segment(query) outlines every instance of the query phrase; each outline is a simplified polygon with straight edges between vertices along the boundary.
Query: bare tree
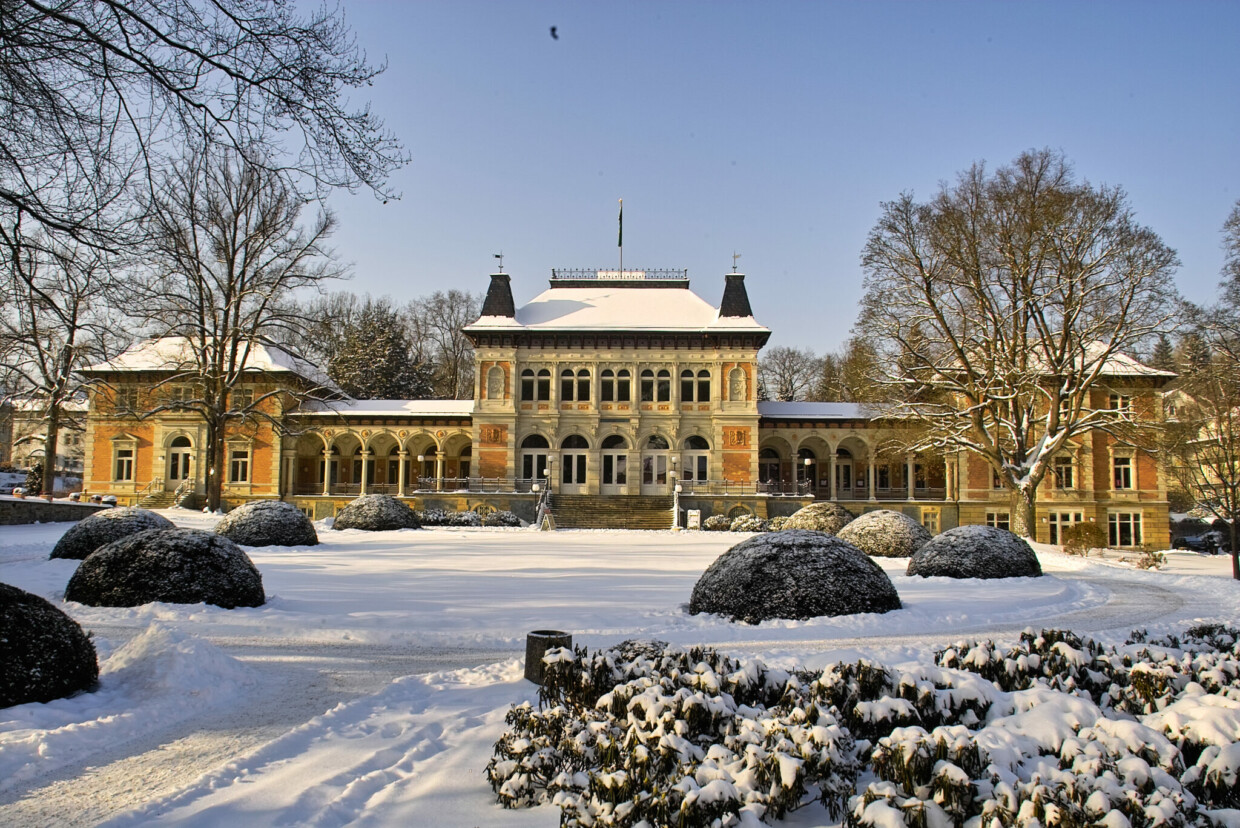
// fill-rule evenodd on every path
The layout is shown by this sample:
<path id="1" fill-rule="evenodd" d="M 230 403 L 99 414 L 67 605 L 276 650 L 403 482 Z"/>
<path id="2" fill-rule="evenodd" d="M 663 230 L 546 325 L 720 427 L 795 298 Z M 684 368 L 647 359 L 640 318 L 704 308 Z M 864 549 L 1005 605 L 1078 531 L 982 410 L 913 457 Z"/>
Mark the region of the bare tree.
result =
<path id="1" fill-rule="evenodd" d="M 264 404 L 272 394 L 246 396 L 233 394 L 238 384 L 255 376 L 254 349 L 280 334 L 289 339 L 303 329 L 305 320 L 291 295 L 300 288 L 316 288 L 341 274 L 325 244 L 335 222 L 330 214 L 322 211 L 309 229 L 298 223 L 305 202 L 284 177 L 229 151 L 197 153 L 183 160 L 161 179 L 146 215 L 152 240 L 150 270 L 134 297 L 133 308 L 158 336 L 184 338 L 187 344 L 180 369 L 165 381 L 193 389 L 189 394 L 150 409 L 146 416 L 165 410 L 195 412 L 205 424 L 208 467 L 206 486 L 208 508 L 219 509 L 227 427 L 267 419 L 279 428 Z"/>
<path id="2" fill-rule="evenodd" d="M 870 402 L 875 398 L 871 376 L 874 372 L 875 360 L 873 349 L 859 337 L 849 337 L 840 353 L 826 353 L 820 360 L 820 373 L 808 398 L 815 401 L 830 402 L 852 402 L 857 403 Z"/>
<path id="3" fill-rule="evenodd" d="M 761 384 L 772 399 L 780 401 L 794 401 L 806 399 L 822 374 L 822 361 L 811 350 L 779 346 L 765 351 L 759 360 L 759 376 Z"/>
<path id="4" fill-rule="evenodd" d="M 1032 531 L 1035 491 L 1050 467 L 1051 458 L 1072 439 L 1098 429 L 1122 436 L 1133 426 L 1129 410 L 1094 407 L 1091 391 L 1104 388 L 1120 354 L 1135 351 L 1148 336 L 1171 327 L 1175 254 L 1154 232 L 1137 224 L 1122 189 L 1077 182 L 1062 154 L 1046 150 L 1026 152 L 991 175 L 978 163 L 924 204 L 907 194 L 885 205 L 861 257 L 866 276 L 859 330 L 877 346 L 880 370 L 874 378 L 892 390 L 890 412 L 925 428 L 919 444 L 909 448 L 967 452 L 985 458 L 1014 497 L 1014 532 Z M 908 403 L 909 390 L 921 391 Z"/>
<path id="5" fill-rule="evenodd" d="M 476 320 L 480 312 L 481 300 L 479 296 L 456 290 L 437 291 L 429 296 L 412 301 L 408 310 L 413 340 L 421 343 L 426 348 L 434 368 L 434 389 L 436 398 L 465 399 L 473 397 L 473 350 L 470 341 L 462 332 L 462 328 Z"/>
<path id="6" fill-rule="evenodd" d="M 0 224 L 0 244 L 4 251 L 4 269 L 0 277 L 0 365 L 9 386 L 42 407 L 43 453 L 42 491 L 54 491 L 59 434 L 63 427 L 83 428 L 66 413 L 66 404 L 83 394 L 87 382 L 76 372 L 83 366 L 106 358 L 117 350 L 119 323 L 108 302 L 116 281 L 109 256 L 96 249 L 72 242 L 62 244 L 38 228 L 28 237 L 21 224 Z"/>
<path id="7" fill-rule="evenodd" d="M 305 5 L 267 0 L 0 0 L 0 212 L 11 222 L 19 214 L 56 236 L 67 234 L 90 245 L 113 246 L 131 217 L 126 192 L 134 184 L 153 191 L 156 171 L 180 155 L 186 145 L 236 149 L 260 147 L 266 169 L 291 172 L 304 193 L 322 194 L 331 188 L 364 186 L 387 198 L 386 177 L 406 160 L 401 147 L 367 107 L 352 107 L 345 92 L 369 85 L 383 68 L 371 66 L 355 44 L 339 7 L 305 11 Z"/>

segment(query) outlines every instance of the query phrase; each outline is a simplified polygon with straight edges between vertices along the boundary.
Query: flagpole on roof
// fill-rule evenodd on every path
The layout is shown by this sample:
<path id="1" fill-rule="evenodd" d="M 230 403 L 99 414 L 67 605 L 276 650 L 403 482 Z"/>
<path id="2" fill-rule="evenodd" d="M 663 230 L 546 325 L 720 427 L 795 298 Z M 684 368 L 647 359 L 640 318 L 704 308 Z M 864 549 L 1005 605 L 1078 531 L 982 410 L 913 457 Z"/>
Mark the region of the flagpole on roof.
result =
<path id="1" fill-rule="evenodd" d="M 623 198 L 619 199 L 619 212 L 618 221 L 619 225 L 618 236 L 618 240 L 620 267 L 620 275 L 623 279 Z"/>

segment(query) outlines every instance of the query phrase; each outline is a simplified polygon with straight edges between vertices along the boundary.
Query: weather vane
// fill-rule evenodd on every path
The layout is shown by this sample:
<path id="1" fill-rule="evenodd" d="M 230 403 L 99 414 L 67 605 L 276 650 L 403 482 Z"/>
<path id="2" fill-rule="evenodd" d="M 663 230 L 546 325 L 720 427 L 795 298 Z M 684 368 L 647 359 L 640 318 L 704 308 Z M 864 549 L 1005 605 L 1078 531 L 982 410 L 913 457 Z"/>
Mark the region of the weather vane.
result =
<path id="1" fill-rule="evenodd" d="M 493 255 L 493 259 L 494 258 L 499 260 L 499 267 L 498 272 L 502 274 L 503 272 L 503 258 L 504 254 L 501 252 Z"/>
<path id="2" fill-rule="evenodd" d="M 733 262 L 733 273 L 737 272 L 737 261 L 741 258 L 741 254 L 735 252 L 732 254 Z"/>

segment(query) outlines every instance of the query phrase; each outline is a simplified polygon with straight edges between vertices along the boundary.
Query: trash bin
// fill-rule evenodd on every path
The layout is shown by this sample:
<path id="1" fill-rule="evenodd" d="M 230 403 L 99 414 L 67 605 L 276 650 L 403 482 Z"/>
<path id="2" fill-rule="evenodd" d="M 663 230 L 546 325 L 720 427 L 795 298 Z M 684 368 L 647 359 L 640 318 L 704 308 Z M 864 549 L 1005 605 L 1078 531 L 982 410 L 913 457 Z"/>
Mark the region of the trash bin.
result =
<path id="1" fill-rule="evenodd" d="M 558 630 L 538 630 L 528 633 L 527 638 L 524 677 L 532 682 L 541 686 L 545 667 L 542 661 L 543 657 L 548 650 L 561 647 L 572 648 L 572 638 L 571 634 Z"/>

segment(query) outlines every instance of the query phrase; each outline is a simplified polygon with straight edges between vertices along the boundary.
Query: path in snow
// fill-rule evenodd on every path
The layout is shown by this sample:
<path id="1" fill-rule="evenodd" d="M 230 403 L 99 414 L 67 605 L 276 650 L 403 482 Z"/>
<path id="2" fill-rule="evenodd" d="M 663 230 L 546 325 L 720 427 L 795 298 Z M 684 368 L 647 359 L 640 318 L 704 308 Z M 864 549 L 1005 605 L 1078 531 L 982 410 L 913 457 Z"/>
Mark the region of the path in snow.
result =
<path id="1" fill-rule="evenodd" d="M 378 692 L 402 676 L 485 665 L 514 657 L 513 652 L 395 647 L 371 644 L 309 644 L 300 640 L 218 639 L 212 642 L 229 655 L 250 664 L 262 673 L 253 693 L 245 696 L 246 705 L 195 716 L 160 731 L 116 745 L 105 754 L 91 754 L 86 762 L 64 766 L 29 786 L 0 792 L 0 824 L 7 826 L 92 826 L 114 815 L 168 795 L 229 760 L 245 754 L 342 703 Z M 135 631 L 118 627 L 114 632 L 131 634 Z"/>

